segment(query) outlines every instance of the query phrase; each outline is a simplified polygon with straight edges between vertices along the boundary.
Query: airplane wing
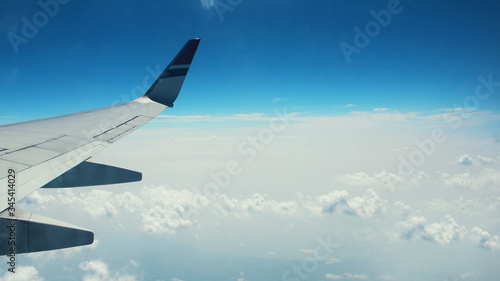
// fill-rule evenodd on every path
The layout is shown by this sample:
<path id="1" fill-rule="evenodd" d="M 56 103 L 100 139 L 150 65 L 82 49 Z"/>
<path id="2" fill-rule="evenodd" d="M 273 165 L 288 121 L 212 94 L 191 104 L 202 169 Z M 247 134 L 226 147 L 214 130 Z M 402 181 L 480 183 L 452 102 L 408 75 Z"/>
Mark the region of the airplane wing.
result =
<path id="1" fill-rule="evenodd" d="M 95 154 L 148 122 L 167 108 L 172 107 L 180 91 L 200 41 L 200 39 L 193 39 L 188 41 L 181 50 L 144 95 L 130 102 L 104 108 L 40 120 L 0 126 L 0 211 L 0 255 L 9 255 L 12 251 L 12 226 L 14 222 L 15 253 L 26 253 L 92 244 L 94 234 L 88 230 L 62 222 L 25 212 L 16 208 L 14 204 L 39 188 L 53 188 L 98 185 L 137 181 L 141 180 L 142 175 L 137 172 L 93 162 L 90 158 Z"/>

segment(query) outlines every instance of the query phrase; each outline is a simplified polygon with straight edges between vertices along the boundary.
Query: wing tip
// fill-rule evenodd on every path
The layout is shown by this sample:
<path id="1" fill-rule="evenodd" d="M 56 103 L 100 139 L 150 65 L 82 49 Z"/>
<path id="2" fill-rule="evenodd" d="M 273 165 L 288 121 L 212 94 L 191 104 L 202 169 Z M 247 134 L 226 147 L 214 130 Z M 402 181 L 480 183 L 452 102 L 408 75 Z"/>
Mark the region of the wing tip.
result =
<path id="1" fill-rule="evenodd" d="M 199 44 L 201 40 L 199 38 L 195 38 L 195 39 L 188 40 L 187 42 L 181 50 L 177 55 L 172 61 L 170 65 L 190 65 L 193 59 Z"/>
<path id="2" fill-rule="evenodd" d="M 154 101 L 162 104 L 168 107 L 173 107 L 173 103 L 176 99 L 181 89 L 185 77 L 188 71 L 201 40 L 200 38 L 195 38 L 187 41 L 187 42 L 151 87 L 146 93 L 145 96 Z M 177 78 L 181 78 L 180 80 L 176 79 L 176 81 L 168 80 L 171 78 Z"/>

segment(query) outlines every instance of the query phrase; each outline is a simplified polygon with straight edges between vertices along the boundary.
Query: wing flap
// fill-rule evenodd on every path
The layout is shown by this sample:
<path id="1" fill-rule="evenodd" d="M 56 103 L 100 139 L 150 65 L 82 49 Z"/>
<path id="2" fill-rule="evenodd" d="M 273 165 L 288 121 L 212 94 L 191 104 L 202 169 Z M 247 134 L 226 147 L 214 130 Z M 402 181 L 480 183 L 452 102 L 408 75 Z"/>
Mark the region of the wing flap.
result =
<path id="1" fill-rule="evenodd" d="M 58 153 L 63 154 L 75 149 L 75 143 L 77 147 L 79 143 L 83 145 L 87 143 L 88 142 L 84 139 L 72 136 L 68 136 L 66 135 L 67 136 L 62 136 L 36 145 L 36 147 L 43 149 L 49 150 Z"/>
<path id="2" fill-rule="evenodd" d="M 0 255 L 8 255 L 14 253 L 26 253 L 59 249 L 92 244 L 94 240 L 94 234 L 89 230 L 60 221 L 53 219 L 22 211 L 17 209 L 14 218 L 9 215 L 8 211 L 5 211 L 0 214 L 0 226 L 3 231 L 0 235 Z"/>
<path id="3" fill-rule="evenodd" d="M 35 166 L 30 167 L 19 172 L 20 168 L 15 165 L 9 168 L 15 169 L 16 174 L 16 197 L 18 201 L 65 172 L 91 157 L 93 155 L 105 147 L 97 142 L 93 142 L 69 152 L 56 157 Z M 5 210 L 8 206 L 8 195 L 6 187 L 0 195 L 0 209 Z M 8 186 L 7 176 L 0 180 L 0 186 Z"/>
<path id="4" fill-rule="evenodd" d="M 49 150 L 48 150 L 33 146 L 34 147 L 29 147 L 12 152 L 1 156 L 0 159 L 29 166 L 34 166 L 43 162 L 61 155 L 62 154 Z"/>
<path id="5" fill-rule="evenodd" d="M 0 169 L 0 179 L 5 179 L 7 177 L 8 173 L 8 169 L 12 168 L 16 168 L 19 172 L 20 171 L 24 170 L 30 167 L 28 166 L 17 163 L 0 159 L 0 167 L 2 167 L 2 169 Z M 0 181 L 3 185 L 4 183 L 2 180 L 1 180 Z M 5 181 L 5 183 L 6 185 L 7 181 Z"/>
<path id="6" fill-rule="evenodd" d="M 136 116 L 120 124 L 113 128 L 111 128 L 93 137 L 95 139 L 104 141 L 112 143 L 137 129 L 148 122 L 153 119 L 151 117 L 141 116 Z"/>

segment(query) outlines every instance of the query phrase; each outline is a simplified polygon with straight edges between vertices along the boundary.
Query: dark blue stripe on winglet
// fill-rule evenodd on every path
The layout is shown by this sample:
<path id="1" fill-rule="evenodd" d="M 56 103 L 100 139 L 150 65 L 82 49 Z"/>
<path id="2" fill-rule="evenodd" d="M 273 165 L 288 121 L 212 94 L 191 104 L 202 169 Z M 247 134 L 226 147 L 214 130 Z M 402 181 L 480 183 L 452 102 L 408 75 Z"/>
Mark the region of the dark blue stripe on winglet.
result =
<path id="1" fill-rule="evenodd" d="M 178 69 L 172 69 L 168 70 L 165 74 L 166 74 L 164 78 L 174 77 L 181 76 L 186 76 L 188 71 L 188 68 L 180 68 Z"/>

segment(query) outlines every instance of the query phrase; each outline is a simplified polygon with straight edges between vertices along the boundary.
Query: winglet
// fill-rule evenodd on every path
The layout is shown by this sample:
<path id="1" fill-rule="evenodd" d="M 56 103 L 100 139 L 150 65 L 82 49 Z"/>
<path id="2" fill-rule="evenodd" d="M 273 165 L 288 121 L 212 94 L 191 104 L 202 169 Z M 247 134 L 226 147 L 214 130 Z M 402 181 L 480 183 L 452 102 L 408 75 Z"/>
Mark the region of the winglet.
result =
<path id="1" fill-rule="evenodd" d="M 169 107 L 173 107 L 173 103 L 176 99 L 180 91 L 200 41 L 200 39 L 196 38 L 188 41 L 164 71 L 157 79 L 146 93 L 145 96 L 156 102 L 160 103 Z"/>

